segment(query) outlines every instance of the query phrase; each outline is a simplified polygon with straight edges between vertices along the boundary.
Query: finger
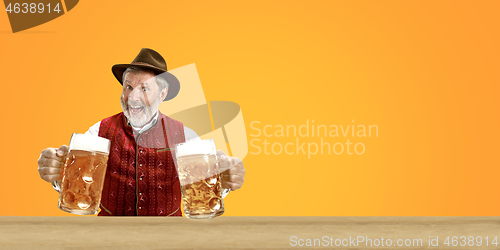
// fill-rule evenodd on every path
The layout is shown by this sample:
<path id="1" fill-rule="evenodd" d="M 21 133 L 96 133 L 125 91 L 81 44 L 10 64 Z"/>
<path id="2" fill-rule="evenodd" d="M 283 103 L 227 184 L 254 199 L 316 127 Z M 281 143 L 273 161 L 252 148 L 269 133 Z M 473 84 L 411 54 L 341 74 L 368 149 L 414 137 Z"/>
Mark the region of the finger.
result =
<path id="1" fill-rule="evenodd" d="M 234 191 L 241 188 L 242 187 L 242 183 L 230 183 L 230 188 L 233 192 Z"/>
<path id="2" fill-rule="evenodd" d="M 46 158 L 50 159 L 54 159 L 62 162 L 63 160 L 63 158 L 58 156 L 55 148 L 46 148 L 48 149 L 44 149 L 41 153 L 40 159 Z"/>
<path id="3" fill-rule="evenodd" d="M 244 179 L 244 176 L 240 175 L 229 175 L 225 174 L 227 175 L 223 175 L 223 180 L 229 182 L 238 183 L 242 183 Z"/>
<path id="4" fill-rule="evenodd" d="M 46 175 L 42 177 L 42 179 L 48 182 L 58 181 L 60 179 L 60 175 Z"/>
<path id="5" fill-rule="evenodd" d="M 56 153 L 56 149 L 54 148 L 47 148 L 43 150 L 42 149 L 41 156 L 42 157 L 56 159 L 57 159 Z"/>
<path id="6" fill-rule="evenodd" d="M 45 167 L 41 167 L 38 169 L 40 174 L 47 175 L 60 175 L 61 171 L 62 173 L 62 168 Z"/>
<path id="7" fill-rule="evenodd" d="M 245 170 L 243 166 L 240 164 L 236 164 L 238 165 L 233 165 L 229 170 L 228 168 L 227 174 L 232 175 L 243 175 L 245 174 Z"/>
<path id="8" fill-rule="evenodd" d="M 220 172 L 224 172 L 231 168 L 233 165 L 231 159 L 231 157 L 223 155 L 219 157 L 220 171 Z"/>
<path id="9" fill-rule="evenodd" d="M 244 176 L 245 172 L 245 169 L 243 165 L 243 161 L 236 157 L 231 157 L 232 165 L 232 166 L 227 172 L 227 174 L 232 175 L 240 175 Z"/>
<path id="10" fill-rule="evenodd" d="M 230 189 L 231 187 L 229 183 L 230 182 L 224 181 L 222 181 L 221 186 L 223 189 Z"/>
<path id="11" fill-rule="evenodd" d="M 227 189 L 231 189 L 233 191 L 238 189 L 242 187 L 242 183 L 227 182 L 223 182 L 222 185 L 223 188 Z"/>
<path id="12" fill-rule="evenodd" d="M 58 168 L 62 168 L 64 164 L 64 162 L 55 159 L 41 158 L 43 159 L 39 160 L 39 167 L 45 167 Z"/>
<path id="13" fill-rule="evenodd" d="M 242 160 L 236 157 L 232 157 L 232 158 L 234 165 L 239 167 L 244 170 L 244 165 Z"/>
<path id="14" fill-rule="evenodd" d="M 69 147 L 65 145 L 63 145 L 57 150 L 57 154 L 59 157 L 63 157 L 66 156 L 69 150 Z"/>
<path id="15" fill-rule="evenodd" d="M 227 156 L 226 155 L 222 150 L 217 150 L 216 155 L 217 153 L 217 157 Z"/>

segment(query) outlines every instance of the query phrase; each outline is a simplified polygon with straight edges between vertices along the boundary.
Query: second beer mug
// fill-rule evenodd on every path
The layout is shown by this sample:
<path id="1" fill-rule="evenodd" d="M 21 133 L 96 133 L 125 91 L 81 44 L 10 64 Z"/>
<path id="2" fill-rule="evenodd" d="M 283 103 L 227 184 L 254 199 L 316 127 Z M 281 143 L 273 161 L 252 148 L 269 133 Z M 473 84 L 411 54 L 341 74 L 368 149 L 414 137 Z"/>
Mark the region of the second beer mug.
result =
<path id="1" fill-rule="evenodd" d="M 223 190 L 221 184 L 222 176 L 220 167 L 217 158 L 215 145 L 213 140 L 209 139 L 177 144 L 175 148 L 175 153 L 177 160 L 176 165 L 181 187 L 183 205 L 185 215 L 189 218 L 212 218 L 224 214 L 223 198 L 230 190 Z"/>
<path id="2" fill-rule="evenodd" d="M 59 208 L 64 211 L 81 215 L 92 215 L 98 213 L 101 198 L 101 194 L 103 186 L 110 146 L 110 142 L 108 139 L 96 136 L 75 133 L 72 136 L 69 147 L 69 151 L 64 165 L 60 190 Z"/>

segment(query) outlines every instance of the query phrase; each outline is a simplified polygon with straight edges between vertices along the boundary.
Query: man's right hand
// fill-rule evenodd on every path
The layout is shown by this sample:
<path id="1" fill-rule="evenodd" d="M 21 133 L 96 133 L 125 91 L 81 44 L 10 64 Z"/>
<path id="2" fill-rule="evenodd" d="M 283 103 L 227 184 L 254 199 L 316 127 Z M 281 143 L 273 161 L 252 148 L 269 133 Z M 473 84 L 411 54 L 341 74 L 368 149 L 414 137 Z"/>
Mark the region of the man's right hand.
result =
<path id="1" fill-rule="evenodd" d="M 42 151 L 39 159 L 38 160 L 38 171 L 42 179 L 48 182 L 59 181 L 62 170 L 63 164 L 64 166 L 64 161 L 69 149 L 67 145 L 63 145 L 59 148 L 47 148 Z"/>

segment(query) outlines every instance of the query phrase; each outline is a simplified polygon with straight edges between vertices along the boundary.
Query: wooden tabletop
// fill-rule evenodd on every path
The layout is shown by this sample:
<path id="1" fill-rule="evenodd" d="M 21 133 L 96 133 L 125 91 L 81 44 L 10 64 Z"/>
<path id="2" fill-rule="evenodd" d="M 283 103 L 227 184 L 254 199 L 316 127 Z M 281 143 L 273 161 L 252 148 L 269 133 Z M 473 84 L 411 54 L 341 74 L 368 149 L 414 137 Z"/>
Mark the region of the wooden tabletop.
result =
<path id="1" fill-rule="evenodd" d="M 500 242 L 500 217 L 234 217 L 224 216 L 207 220 L 198 220 L 183 218 L 160 217 L 22 217 L 2 216 L 0 220 L 0 249 L 164 249 L 295 249 L 299 248 L 350 249 L 500 249 L 500 243 L 496 247 L 493 243 L 494 236 Z M 461 236 L 474 236 L 474 245 L 470 247 L 471 242 L 459 240 Z M 429 240 L 436 239 L 438 237 L 438 246 L 429 246 Z M 403 246 L 406 243 L 418 244 L 418 239 L 422 240 L 420 246 Z M 449 235 L 450 239 L 449 247 L 444 242 Z M 481 237 L 482 245 L 478 246 L 477 237 Z M 467 246 L 452 246 L 452 244 L 463 244 L 464 241 Z M 387 248 L 386 244 L 392 242 L 392 246 Z M 452 236 L 457 236 L 456 241 L 452 241 Z M 308 242 L 316 246 L 307 246 Z M 366 244 L 371 240 L 372 246 Z M 489 243 L 486 247 L 486 236 Z M 403 245 L 398 247 L 398 243 Z"/>

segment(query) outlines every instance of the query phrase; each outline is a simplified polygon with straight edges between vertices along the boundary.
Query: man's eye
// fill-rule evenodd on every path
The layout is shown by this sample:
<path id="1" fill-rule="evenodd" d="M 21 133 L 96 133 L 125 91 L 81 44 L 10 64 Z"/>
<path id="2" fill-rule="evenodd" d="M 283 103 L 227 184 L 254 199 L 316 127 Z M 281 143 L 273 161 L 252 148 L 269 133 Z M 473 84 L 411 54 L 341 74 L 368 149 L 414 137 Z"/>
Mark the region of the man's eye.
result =
<path id="1" fill-rule="evenodd" d="M 148 90 L 145 88 L 141 89 L 145 92 Z"/>
<path id="2" fill-rule="evenodd" d="M 131 90 L 129 89 L 133 89 L 129 86 L 127 86 L 126 89 Z"/>

